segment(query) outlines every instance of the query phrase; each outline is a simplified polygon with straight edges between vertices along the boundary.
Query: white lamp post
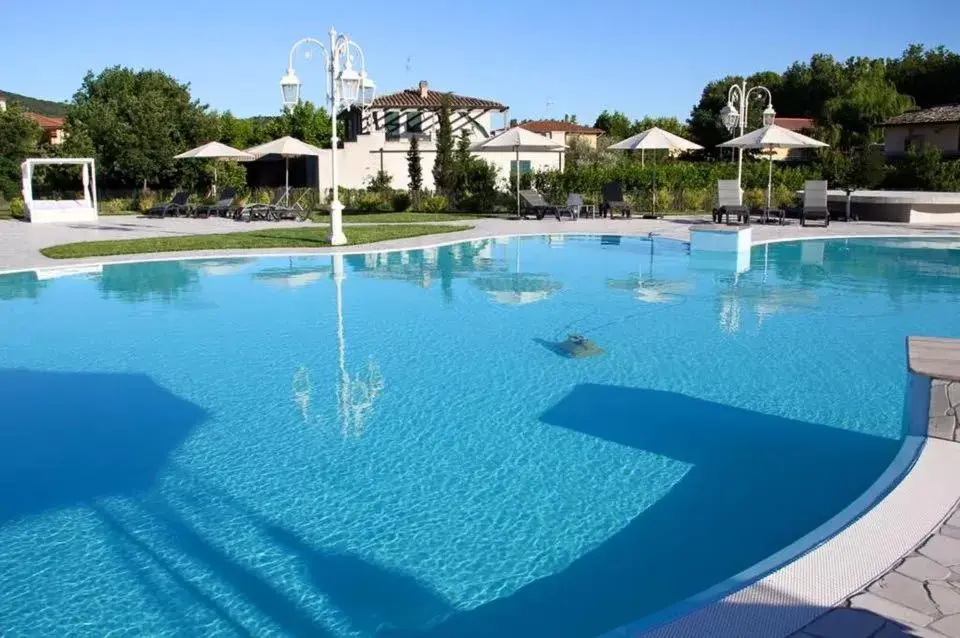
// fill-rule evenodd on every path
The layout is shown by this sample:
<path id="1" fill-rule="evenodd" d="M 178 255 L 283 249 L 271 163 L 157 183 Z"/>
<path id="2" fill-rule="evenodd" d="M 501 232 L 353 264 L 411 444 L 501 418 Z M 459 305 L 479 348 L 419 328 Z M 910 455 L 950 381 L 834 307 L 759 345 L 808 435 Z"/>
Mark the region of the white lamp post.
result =
<path id="1" fill-rule="evenodd" d="M 732 135 L 737 127 L 741 136 L 745 133 L 745 127 L 747 122 L 749 99 L 754 92 L 763 92 L 767 94 L 768 103 L 763 112 L 763 125 L 766 126 L 774 123 L 775 117 L 775 112 L 772 106 L 772 94 L 766 87 L 757 85 L 748 89 L 745 79 L 741 84 L 731 86 L 728 92 L 728 103 L 720 110 L 720 121 Z M 738 187 L 742 189 L 742 179 L 743 149 L 740 147 L 738 155 Z"/>
<path id="2" fill-rule="evenodd" d="M 302 38 L 291 47 L 288 59 L 288 68 L 280 83 L 283 103 L 287 108 L 299 103 L 301 83 L 293 68 L 293 59 L 297 48 L 304 44 L 313 44 L 323 50 L 327 73 L 326 87 L 331 113 L 331 177 L 332 197 L 330 215 L 331 226 L 329 240 L 332 246 L 347 244 L 342 225 L 343 206 L 339 199 L 338 188 L 337 153 L 338 140 L 337 129 L 337 115 L 340 110 L 358 106 L 365 109 L 373 103 L 375 84 L 366 74 L 363 50 L 345 35 L 336 33 L 335 29 L 331 28 L 329 49 L 319 40 L 312 38 Z M 353 51 L 359 56 L 360 71 L 353 69 Z"/>

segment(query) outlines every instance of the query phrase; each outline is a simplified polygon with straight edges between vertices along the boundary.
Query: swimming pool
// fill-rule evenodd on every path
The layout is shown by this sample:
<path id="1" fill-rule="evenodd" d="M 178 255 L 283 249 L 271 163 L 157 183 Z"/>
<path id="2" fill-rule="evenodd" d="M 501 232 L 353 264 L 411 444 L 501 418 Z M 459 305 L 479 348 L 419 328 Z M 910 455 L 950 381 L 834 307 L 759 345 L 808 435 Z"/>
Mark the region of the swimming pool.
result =
<path id="1" fill-rule="evenodd" d="M 949 240 L 828 240 L 754 246 L 749 270 L 738 274 L 726 262 L 689 255 L 683 242 L 602 236 L 552 236 L 480 241 L 417 251 L 331 257 L 197 260 L 104 266 L 102 273 L 39 281 L 33 273 L 0 276 L 0 632 L 5 636 L 104 635 L 112 631 L 150 635 L 471 636 L 592 636 L 669 607 L 747 569 L 824 523 L 871 485 L 895 456 L 902 440 L 905 335 L 959 336 L 960 252 Z M 605 352 L 601 356 L 566 358 L 561 349 L 568 334 L 582 334 Z"/>

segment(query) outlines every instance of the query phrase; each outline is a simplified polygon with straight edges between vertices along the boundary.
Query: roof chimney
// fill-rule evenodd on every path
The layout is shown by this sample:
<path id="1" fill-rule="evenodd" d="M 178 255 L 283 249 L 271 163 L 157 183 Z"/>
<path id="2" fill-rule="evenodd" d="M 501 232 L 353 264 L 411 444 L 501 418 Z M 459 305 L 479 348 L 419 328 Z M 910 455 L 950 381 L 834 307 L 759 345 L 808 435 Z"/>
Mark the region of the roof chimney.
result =
<path id="1" fill-rule="evenodd" d="M 421 80 L 418 86 L 419 90 L 419 94 L 421 98 L 426 98 L 428 93 L 428 82 L 425 80 Z"/>

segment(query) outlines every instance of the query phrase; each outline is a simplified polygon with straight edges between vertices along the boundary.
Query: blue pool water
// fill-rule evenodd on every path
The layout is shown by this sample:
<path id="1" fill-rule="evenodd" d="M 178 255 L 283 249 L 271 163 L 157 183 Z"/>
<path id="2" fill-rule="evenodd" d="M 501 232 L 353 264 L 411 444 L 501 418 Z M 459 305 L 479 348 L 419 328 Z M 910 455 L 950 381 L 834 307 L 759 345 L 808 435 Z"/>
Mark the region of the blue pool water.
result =
<path id="1" fill-rule="evenodd" d="M 31 273 L 0 277 L 0 630 L 3 636 L 452 636 L 589 636 L 652 614 L 732 577 L 812 531 L 866 490 L 894 457 L 902 440 L 905 335 L 960 336 L 960 253 L 955 242 L 935 240 L 835 240 L 754 247 L 749 270 L 738 275 L 730 262 L 689 256 L 685 244 L 667 240 L 567 236 L 475 242 L 425 251 L 334 257 L 187 261 L 108 266 L 98 273 L 40 281 Z M 557 352 L 568 333 L 582 333 L 605 351 L 603 356 L 569 360 Z"/>

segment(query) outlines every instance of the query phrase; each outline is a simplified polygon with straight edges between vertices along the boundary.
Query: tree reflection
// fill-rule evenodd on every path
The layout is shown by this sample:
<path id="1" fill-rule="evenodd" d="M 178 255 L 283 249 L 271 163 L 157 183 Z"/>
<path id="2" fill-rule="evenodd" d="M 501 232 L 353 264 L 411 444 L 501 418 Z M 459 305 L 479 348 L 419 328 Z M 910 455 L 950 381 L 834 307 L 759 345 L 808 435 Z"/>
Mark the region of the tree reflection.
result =
<path id="1" fill-rule="evenodd" d="M 0 275 L 0 300 L 29 299 L 36 299 L 44 288 L 48 285 L 48 281 L 39 280 L 34 272 L 24 272 L 5 275 Z"/>
<path id="2" fill-rule="evenodd" d="M 115 298 L 128 303 L 139 303 L 147 301 L 157 300 L 169 303 L 178 300 L 183 294 L 196 288 L 199 276 L 196 270 L 186 266 L 185 262 L 175 261 L 113 265 L 104 267 L 99 279 L 99 287 L 104 297 Z"/>
<path id="3" fill-rule="evenodd" d="M 423 288 L 430 289 L 435 281 L 439 280 L 444 300 L 451 303 L 454 298 L 454 281 L 458 278 L 474 276 L 478 273 L 506 269 L 504 264 L 493 256 L 494 240 L 479 240 L 449 246 L 359 255 L 349 255 L 345 257 L 353 272 L 361 276 L 378 279 L 406 281 Z"/>

